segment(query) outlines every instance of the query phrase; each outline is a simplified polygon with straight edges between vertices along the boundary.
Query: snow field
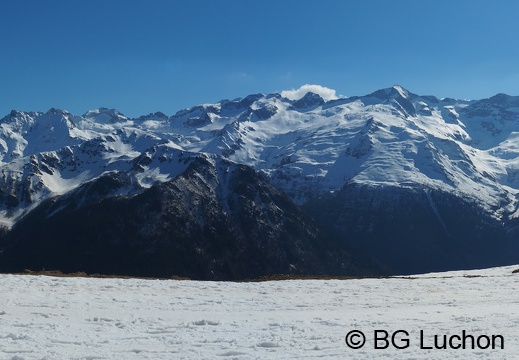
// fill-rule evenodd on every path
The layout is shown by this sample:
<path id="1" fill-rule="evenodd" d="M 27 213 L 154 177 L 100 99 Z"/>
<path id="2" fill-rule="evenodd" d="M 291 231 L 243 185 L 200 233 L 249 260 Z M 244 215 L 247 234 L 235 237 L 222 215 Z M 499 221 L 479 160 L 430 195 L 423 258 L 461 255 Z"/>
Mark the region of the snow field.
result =
<path id="1" fill-rule="evenodd" d="M 43 359 L 313 359 L 514 359 L 519 351 L 519 304 L 516 294 L 519 276 L 511 273 L 517 266 L 484 270 L 431 274 L 405 278 L 338 280 L 300 280 L 251 283 L 210 282 L 162 280 L 71 278 L 38 276 L 0 275 L 0 359 L 18 360 Z M 432 346 L 434 335 L 461 334 L 463 330 L 474 335 L 502 335 L 505 340 L 504 349 L 464 349 L 430 350 L 420 349 L 419 340 L 420 329 L 424 331 L 427 346 Z M 391 347 L 387 349 L 374 349 L 374 330 L 408 331 L 409 347 L 401 350 Z M 347 348 L 344 337 L 351 330 L 363 331 L 367 339 L 364 348 L 356 350 Z"/>

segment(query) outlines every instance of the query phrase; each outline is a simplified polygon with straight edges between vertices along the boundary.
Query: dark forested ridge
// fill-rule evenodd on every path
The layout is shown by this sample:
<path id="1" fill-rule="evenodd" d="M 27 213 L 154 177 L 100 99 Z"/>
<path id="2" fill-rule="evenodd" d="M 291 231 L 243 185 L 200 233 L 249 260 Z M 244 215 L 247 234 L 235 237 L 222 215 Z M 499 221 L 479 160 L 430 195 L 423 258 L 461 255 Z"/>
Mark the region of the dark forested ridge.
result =
<path id="1" fill-rule="evenodd" d="M 125 179 L 115 174 L 105 176 L 76 190 L 68 195 L 47 200 L 20 221 L 4 238 L 0 270 L 9 271 L 56 269 L 65 272 L 75 272 L 162 277 L 179 276 L 195 279 L 218 280 L 250 279 L 272 274 L 317 275 L 379 275 L 387 272 L 369 257 L 348 251 L 345 246 L 335 241 L 305 213 L 280 191 L 274 188 L 247 166 L 230 164 L 224 161 L 216 166 L 200 157 L 181 175 L 173 180 L 156 185 L 135 196 L 106 196 L 125 185 Z M 220 179 L 225 178 L 226 187 L 222 188 Z"/>

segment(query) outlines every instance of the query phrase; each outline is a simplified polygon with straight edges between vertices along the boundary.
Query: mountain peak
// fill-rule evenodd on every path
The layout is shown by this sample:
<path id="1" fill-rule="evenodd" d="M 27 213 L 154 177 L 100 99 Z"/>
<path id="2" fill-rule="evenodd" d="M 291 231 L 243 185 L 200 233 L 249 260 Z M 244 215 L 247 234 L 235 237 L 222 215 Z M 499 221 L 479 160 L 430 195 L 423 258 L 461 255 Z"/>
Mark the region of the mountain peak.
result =
<path id="1" fill-rule="evenodd" d="M 398 98 L 409 99 L 412 95 L 408 90 L 403 87 L 399 85 L 393 85 L 392 87 L 379 90 L 378 90 L 373 93 L 369 95 L 377 98 L 386 100 Z"/>
<path id="2" fill-rule="evenodd" d="M 293 103 L 293 107 L 297 109 L 316 107 L 324 104 L 325 102 L 323 98 L 319 95 L 313 92 L 307 92 L 302 98 L 298 100 Z"/>
<path id="3" fill-rule="evenodd" d="M 89 119 L 94 121 L 98 123 L 109 123 L 124 122 L 130 119 L 117 110 L 115 109 L 109 109 L 105 107 L 101 107 L 99 108 L 90 110 L 83 114 L 83 118 Z"/>
<path id="4" fill-rule="evenodd" d="M 509 104 L 517 104 L 519 101 L 519 97 L 517 96 L 513 96 L 503 93 L 499 93 L 489 98 L 488 100 L 494 103 Z"/>
<path id="5" fill-rule="evenodd" d="M 4 118 L 12 118 L 30 116 L 32 117 L 37 116 L 42 114 L 44 113 L 38 112 L 21 111 L 19 110 L 14 109 Z"/>
<path id="6" fill-rule="evenodd" d="M 46 115 L 70 115 L 70 113 L 66 110 L 58 109 L 54 108 L 50 108 L 46 113 Z"/>
<path id="7" fill-rule="evenodd" d="M 405 98 L 409 97 L 410 94 L 408 90 L 403 87 L 399 85 L 393 85 L 391 88 L 392 92 L 396 92 L 397 93 L 401 96 Z"/>
<path id="8" fill-rule="evenodd" d="M 244 107 L 249 107 L 255 102 L 265 97 L 265 95 L 261 93 L 256 93 L 258 94 L 253 94 L 249 95 L 242 99 L 241 99 L 239 103 Z"/>
<path id="9" fill-rule="evenodd" d="M 147 115 L 143 115 L 138 118 L 137 120 L 141 121 L 152 120 L 168 120 L 169 118 L 169 116 L 168 116 L 162 112 L 158 111 L 160 112 L 151 113 Z"/>

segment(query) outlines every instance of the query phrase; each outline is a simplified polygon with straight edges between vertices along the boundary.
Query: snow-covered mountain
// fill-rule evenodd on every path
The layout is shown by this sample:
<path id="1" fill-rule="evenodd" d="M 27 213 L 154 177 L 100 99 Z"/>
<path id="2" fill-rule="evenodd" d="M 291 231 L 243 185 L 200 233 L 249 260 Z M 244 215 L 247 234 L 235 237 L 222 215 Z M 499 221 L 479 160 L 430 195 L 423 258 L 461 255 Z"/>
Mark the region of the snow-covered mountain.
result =
<path id="1" fill-rule="evenodd" d="M 76 116 L 64 111 L 52 109 L 46 113 L 14 111 L 0 121 L 0 141 L 4 192 L 12 183 L 27 182 L 27 176 L 31 177 L 28 194 L 36 192 L 37 184 L 48 190 L 48 195 L 65 192 L 85 181 L 99 176 L 103 171 L 126 170 L 130 161 L 156 146 L 195 152 L 214 153 L 235 162 L 249 165 L 265 173 L 273 184 L 282 189 L 299 203 L 323 192 L 339 190 L 347 181 L 374 185 L 419 186 L 451 192 L 475 201 L 497 218 L 515 216 L 519 183 L 519 152 L 514 144 L 519 132 L 519 98 L 502 94 L 480 101 L 465 101 L 414 95 L 398 85 L 365 96 L 340 99 L 325 102 L 318 94 L 308 93 L 299 100 L 289 100 L 278 94 L 258 94 L 235 100 L 197 106 L 181 111 L 170 117 L 158 112 L 131 120 L 116 110 L 104 108 L 89 111 L 82 116 Z M 54 173 L 32 180 L 32 173 L 26 170 L 31 161 L 42 172 L 46 167 Z M 29 202 L 39 200 L 40 196 L 27 198 L 18 197 Z"/>
<path id="2" fill-rule="evenodd" d="M 64 194 L 87 182 L 111 172 L 126 172 L 133 177 L 135 185 L 127 191 L 135 193 L 158 182 L 173 178 L 186 168 L 191 154 L 187 154 L 171 141 L 133 126 L 134 122 L 115 110 L 101 109 L 88 111 L 83 117 L 72 115 L 65 111 L 52 109 L 46 113 L 30 113 L 14 111 L 0 121 L 0 141 L 2 161 L 0 167 L 0 207 L 4 224 L 11 225 L 42 201 L 53 196 Z"/>
<path id="3" fill-rule="evenodd" d="M 516 176 L 519 159 L 514 140 L 519 130 L 519 98 L 502 95 L 479 101 L 464 101 L 415 95 L 396 85 L 366 96 L 341 99 L 326 102 L 316 94 L 309 93 L 299 100 L 291 101 L 276 94 L 250 96 L 240 101 L 223 101 L 217 104 L 200 106 L 179 112 L 169 120 L 172 133 L 181 135 L 176 142 L 185 149 L 215 153 L 237 162 L 250 165 L 266 173 L 272 183 L 287 192 L 297 203 L 303 203 L 310 197 L 329 191 L 336 191 L 349 182 L 369 184 L 375 186 L 419 186 L 430 189 L 438 189 L 464 197 L 476 202 L 497 219 L 516 215 L 519 180 Z"/>
<path id="4" fill-rule="evenodd" d="M 321 213 L 331 213 L 328 204 L 342 197 L 347 208 L 357 193 L 371 198 L 366 214 L 406 199 L 415 199 L 400 204 L 400 210 L 416 200 L 447 238 L 456 232 L 445 217 L 445 212 L 452 202 L 463 204 L 493 229 L 500 227 L 513 236 L 519 217 L 519 98 L 501 94 L 482 100 L 460 100 L 416 95 L 397 85 L 366 95 L 325 101 L 319 94 L 310 92 L 298 99 L 289 99 L 279 94 L 256 94 L 237 99 L 202 105 L 179 111 L 171 117 L 159 112 L 132 119 L 113 109 L 102 108 L 91 110 L 79 117 L 62 110 L 51 109 L 47 113 L 13 111 L 0 121 L 0 220 L 10 228 L 46 199 L 65 195 L 84 184 L 111 174 L 125 174 L 125 186 L 108 196 L 135 196 L 158 184 L 173 180 L 185 171 L 199 154 L 210 154 L 214 158 L 250 166 L 299 205 L 327 209 Z M 367 233 L 378 226 L 375 220 L 359 225 L 356 217 L 357 226 Z M 353 226 L 350 218 L 341 231 L 345 233 Z M 340 222 L 344 209 L 330 216 Z M 394 201 L 397 192 L 403 196 Z"/>

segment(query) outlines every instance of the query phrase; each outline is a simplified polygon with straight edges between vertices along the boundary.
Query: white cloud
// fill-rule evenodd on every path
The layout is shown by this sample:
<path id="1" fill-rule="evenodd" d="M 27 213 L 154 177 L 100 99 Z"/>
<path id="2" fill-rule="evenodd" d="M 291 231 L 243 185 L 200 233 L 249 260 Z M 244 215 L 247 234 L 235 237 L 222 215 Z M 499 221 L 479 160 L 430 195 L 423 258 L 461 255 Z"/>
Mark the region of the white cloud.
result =
<path id="1" fill-rule="evenodd" d="M 287 90 L 281 91 L 281 95 L 291 100 L 297 100 L 303 97 L 306 93 L 311 92 L 315 93 L 319 95 L 326 101 L 337 99 L 336 91 L 332 89 L 318 85 L 305 84 L 298 89 Z"/>

